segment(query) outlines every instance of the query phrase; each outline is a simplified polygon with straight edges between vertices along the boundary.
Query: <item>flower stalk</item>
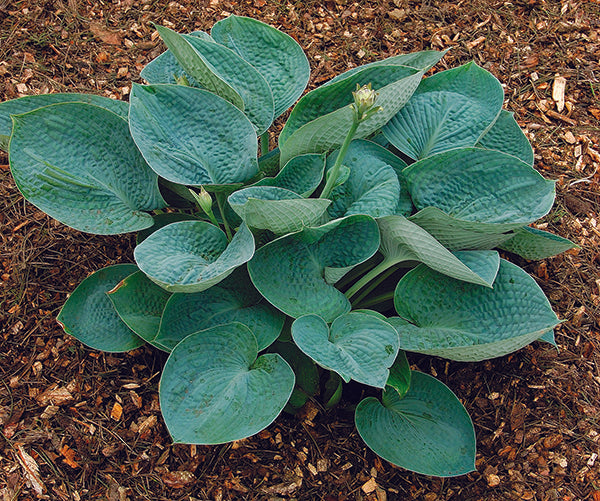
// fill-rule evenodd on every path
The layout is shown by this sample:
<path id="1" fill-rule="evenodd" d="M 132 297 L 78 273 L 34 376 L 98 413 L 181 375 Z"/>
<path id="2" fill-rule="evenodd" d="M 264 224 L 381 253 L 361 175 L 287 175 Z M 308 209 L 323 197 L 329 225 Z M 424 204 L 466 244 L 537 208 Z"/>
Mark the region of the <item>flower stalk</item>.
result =
<path id="1" fill-rule="evenodd" d="M 370 83 L 361 87 L 357 83 L 357 89 L 353 93 L 354 101 L 350 106 L 353 112 L 353 121 L 339 152 L 333 167 L 328 173 L 326 183 L 321 194 L 321 198 L 325 198 L 329 197 L 333 189 L 336 187 L 342 165 L 348 149 L 355 135 L 359 125 L 364 121 L 372 117 L 372 116 L 383 109 L 379 106 L 374 106 L 378 93 L 372 90 Z"/>

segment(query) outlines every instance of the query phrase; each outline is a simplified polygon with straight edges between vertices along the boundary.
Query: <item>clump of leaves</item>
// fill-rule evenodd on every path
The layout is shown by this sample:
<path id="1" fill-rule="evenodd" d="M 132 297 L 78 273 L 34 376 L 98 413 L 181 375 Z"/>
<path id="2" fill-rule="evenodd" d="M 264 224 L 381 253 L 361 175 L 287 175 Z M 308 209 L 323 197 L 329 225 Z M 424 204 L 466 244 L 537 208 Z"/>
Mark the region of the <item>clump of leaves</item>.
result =
<path id="1" fill-rule="evenodd" d="M 474 63 L 422 77 L 444 54 L 433 50 L 397 56 L 349 70 L 300 98 L 279 135 L 277 148 L 269 151 L 269 131 L 273 121 L 301 97 L 309 78 L 309 64 L 300 46 L 286 34 L 253 19 L 232 16 L 215 24 L 210 33 L 181 34 L 156 26 L 168 49 L 141 72 L 147 84 L 134 84 L 129 103 L 83 94 L 40 95 L 0 104 L 0 143 L 9 150 L 11 171 L 21 192 L 31 203 L 68 226 L 94 234 L 139 233 L 134 262 L 102 268 L 83 281 L 68 299 L 57 318 L 66 331 L 92 348 L 114 352 L 130 350 L 147 343 L 170 353 L 160 381 L 160 405 L 174 442 L 217 444 L 247 437 L 267 427 L 284 409 L 293 412 L 314 397 L 329 406 L 339 401 L 345 383 L 354 380 L 371 388 L 356 408 L 356 428 L 369 447 L 386 460 L 419 473 L 441 476 L 461 475 L 474 469 L 475 435 L 470 416 L 451 390 L 431 376 L 410 370 L 406 351 L 465 361 L 478 361 L 504 355 L 538 339 L 553 343 L 553 329 L 559 322 L 540 288 L 527 273 L 499 256 L 498 248 L 532 259 L 544 258 L 573 247 L 572 242 L 529 226 L 552 209 L 555 186 L 533 168 L 533 150 L 511 114 L 502 110 L 504 93 L 497 79 Z"/>

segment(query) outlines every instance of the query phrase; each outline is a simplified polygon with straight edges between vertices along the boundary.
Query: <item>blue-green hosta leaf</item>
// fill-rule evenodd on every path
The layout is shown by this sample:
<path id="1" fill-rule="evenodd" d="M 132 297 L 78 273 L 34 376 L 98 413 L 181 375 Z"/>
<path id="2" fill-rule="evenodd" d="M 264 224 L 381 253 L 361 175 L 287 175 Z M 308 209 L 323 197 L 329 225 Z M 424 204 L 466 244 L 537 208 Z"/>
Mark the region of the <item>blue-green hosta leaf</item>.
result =
<path id="1" fill-rule="evenodd" d="M 151 281 L 141 271 L 137 271 L 120 281 L 113 289 L 108 292 L 108 296 L 120 318 L 128 327 L 144 340 L 156 346 L 154 340 L 157 335 L 164 309 L 171 294 Z"/>
<path id="2" fill-rule="evenodd" d="M 396 171 L 391 164 L 395 165 L 400 170 L 407 165 L 390 152 L 377 144 L 363 140 L 354 140 L 350 145 L 345 156 L 343 165 L 349 168 L 349 175 L 346 181 L 331 192 L 332 205 L 328 211 L 329 215 L 334 218 L 355 214 L 365 214 L 377 218 L 396 213 L 401 195 L 401 186 Z M 336 161 L 339 149 L 330 155 L 327 160 L 327 170 L 331 169 Z"/>
<path id="3" fill-rule="evenodd" d="M 355 421 L 358 432 L 368 446 L 381 457 L 396 465 L 421 474 L 442 477 L 448 477 L 462 475 L 475 470 L 476 441 L 472 422 L 465 408 L 450 389 L 434 378 L 424 373 L 413 371 L 410 388 L 403 399 L 396 391 L 390 389 L 385 391 L 381 403 L 374 397 L 369 397 L 361 401 L 356 409 Z"/>
<path id="4" fill-rule="evenodd" d="M 377 222 L 380 230 L 381 238 L 380 250 L 388 267 L 407 261 L 418 261 L 439 272 L 454 278 L 481 285 L 491 287 L 499 265 L 499 257 L 497 252 L 489 251 L 470 251 L 476 253 L 476 265 L 472 268 L 458 257 L 449 251 L 425 230 L 402 216 L 397 215 L 380 218 Z M 478 273 L 476 267 L 482 260 L 485 264 L 483 273 Z M 465 260 L 474 255 L 465 253 Z M 490 268 L 494 269 L 493 275 L 487 272 Z"/>
<path id="5" fill-rule="evenodd" d="M 396 56 L 355 68 L 338 75 L 333 79 L 302 97 L 292 111 L 279 138 L 281 144 L 285 143 L 292 134 L 303 126 L 326 114 L 332 113 L 353 103 L 352 92 L 356 91 L 356 85 L 365 85 L 370 82 L 375 90 L 401 79 L 427 70 L 439 61 L 444 53 L 432 51 L 414 53 Z"/>
<path id="6" fill-rule="evenodd" d="M 71 93 L 57 93 L 55 94 L 47 94 L 27 96 L 7 101 L 0 103 L 0 149 L 8 151 L 8 144 L 12 129 L 12 125 L 11 115 L 23 114 L 48 105 L 54 104 L 76 102 L 91 104 L 107 109 L 127 120 L 129 107 L 127 102 L 111 99 L 104 97 L 91 94 Z"/>
<path id="7" fill-rule="evenodd" d="M 232 208 L 248 226 L 260 229 L 267 229 L 278 235 L 285 234 L 298 231 L 305 227 L 317 224 L 332 201 L 326 199 L 307 199 L 287 189 L 269 186 L 252 186 L 235 192 L 229 196 L 228 201 Z"/>
<path id="8" fill-rule="evenodd" d="M 119 264 L 104 268 L 95 272 L 80 283 L 66 301 L 57 317 L 58 321 L 67 334 L 72 335 L 84 344 L 94 349 L 110 352 L 123 352 L 132 350 L 144 344 L 144 340 L 133 332 L 121 319 L 115 310 L 107 294 L 112 289 L 123 279 L 137 271 L 137 267 L 132 264 Z"/>
<path id="9" fill-rule="evenodd" d="M 472 147 L 493 123 L 500 112 L 503 103 L 504 93 L 500 83 L 491 73 L 471 62 L 459 67 L 438 73 L 423 80 L 406 106 L 399 111 L 382 129 L 387 139 L 398 149 L 415 160 L 421 159 L 437 153 L 460 147 Z"/>
<path id="10" fill-rule="evenodd" d="M 255 337 L 247 327 L 238 323 L 231 323 L 210 328 L 188 336 L 173 349 L 164 367 L 160 382 L 159 391 L 161 411 L 170 434 L 176 443 L 199 444 L 219 444 L 241 439 L 259 432 L 274 421 L 286 404 L 293 390 L 295 381 L 294 372 L 279 354 L 270 353 L 259 356 Z"/>
<path id="11" fill-rule="evenodd" d="M 538 340 L 538 341 L 542 341 L 548 343 L 552 345 L 556 348 L 558 349 L 553 330 L 551 330 L 542 335 Z"/>
<path id="12" fill-rule="evenodd" d="M 429 69 L 432 67 L 446 54 L 447 50 L 441 52 L 428 50 L 416 52 L 398 55 L 383 60 L 379 60 L 356 67 L 349 70 L 334 77 L 330 80 L 323 84 L 323 86 L 328 86 L 339 82 L 366 70 L 371 70 L 376 67 L 393 65 L 409 67 L 416 70 Z"/>
<path id="13" fill-rule="evenodd" d="M 500 248 L 519 255 L 526 259 L 535 260 L 539 260 L 556 255 L 572 248 L 577 248 L 578 246 L 569 240 L 545 231 L 526 226 L 517 230 L 514 236 L 500 245 Z"/>
<path id="14" fill-rule="evenodd" d="M 251 258 L 254 253 L 254 239 L 247 227 L 242 225 L 229 244 L 225 233 L 217 227 L 205 221 L 183 221 L 168 225 L 156 231 L 135 248 L 134 257 L 140 269 L 153 281 L 170 292 L 199 292 L 207 289 L 218 283 Z"/>
<path id="15" fill-rule="evenodd" d="M 208 38 L 186 35 L 181 35 L 167 28 L 158 27 L 159 33 L 182 67 L 204 87 L 234 104 L 244 112 L 257 129 L 257 133 L 261 134 L 268 129 L 273 120 L 274 103 L 271 89 L 264 77 L 250 64 L 230 49 Z M 241 98 L 243 104 L 238 103 L 237 96 Z M 235 90 L 235 94 L 231 95 L 231 89 Z"/>
<path id="16" fill-rule="evenodd" d="M 478 361 L 502 356 L 517 350 L 552 330 L 559 322 L 543 292 L 532 278 L 519 267 L 501 259 L 500 267 L 492 289 L 459 281 L 440 274 L 422 265 L 407 273 L 397 285 L 394 299 L 395 307 L 399 315 L 410 322 L 397 328 L 400 336 L 400 349 L 461 361 Z"/>
<path id="17" fill-rule="evenodd" d="M 352 379 L 361 383 L 380 388 L 384 388 L 390 373 L 389 368 L 393 364 L 398 352 L 398 334 L 394 327 L 373 315 L 357 312 L 351 312 L 337 317 L 329 328 L 324 319 L 316 315 L 306 315 L 299 318 L 292 323 L 292 336 L 297 346 L 318 364 L 326 369 L 336 371 L 347 383 Z"/>
<path id="18" fill-rule="evenodd" d="M 233 51 L 223 45 L 195 37 L 184 35 L 184 37 L 204 60 L 212 72 L 226 82 L 242 97 L 243 107 L 241 108 L 255 127 L 258 135 L 266 131 L 272 123 L 274 118 L 274 101 L 271 89 L 266 79 L 250 64 Z"/>
<path id="19" fill-rule="evenodd" d="M 132 135 L 138 147 L 150 165 L 159 175 L 172 182 L 185 185 L 228 184 L 246 181 L 257 173 L 257 140 L 253 126 L 244 114 L 237 108 L 211 92 L 190 87 L 168 84 L 145 86 L 133 84 L 130 100 L 130 126 Z"/>
<path id="20" fill-rule="evenodd" d="M 424 158 L 407 167 L 403 172 L 414 203 L 418 210 L 427 207 L 437 207 L 449 215 L 460 220 L 490 223 L 517 223 L 527 224 L 547 214 L 554 201 L 554 181 L 544 179 L 535 169 L 513 156 L 496 151 L 477 148 L 460 148 Z"/>
<path id="21" fill-rule="evenodd" d="M 274 186 L 290 190 L 304 197 L 309 197 L 316 189 L 322 181 L 325 164 L 325 156 L 320 154 L 305 154 L 290 159 L 275 177 L 265 177 L 253 186 Z M 259 158 L 259 170 L 264 171 Z M 278 168 L 279 162 L 278 157 L 276 160 L 276 167 Z"/>
<path id="22" fill-rule="evenodd" d="M 170 50 L 167 50 L 155 58 L 142 69 L 140 75 L 144 80 L 150 84 L 180 84 L 185 81 L 191 86 L 198 87 L 200 86 L 193 77 L 187 74 Z M 201 31 L 196 31 L 188 34 L 192 36 L 203 38 L 210 41 L 212 37 L 206 33 Z"/>
<path id="23" fill-rule="evenodd" d="M 534 162 L 534 153 L 531 144 L 514 118 L 514 113 L 502 110 L 497 119 L 492 126 L 479 140 L 476 146 L 488 149 L 501 151 L 515 156 L 529 165 L 533 166 Z"/>
<path id="24" fill-rule="evenodd" d="M 498 272 L 500 263 L 500 258 L 498 252 L 493 250 L 466 250 L 462 251 L 452 251 L 453 255 L 459 259 L 466 266 L 483 279 L 483 281 L 491 286 L 494 282 Z"/>
<path id="25" fill-rule="evenodd" d="M 405 352 L 400 350 L 393 364 L 390 368 L 390 373 L 386 385 L 390 389 L 395 390 L 400 398 L 404 397 L 408 391 L 411 385 L 412 372 Z"/>
<path id="26" fill-rule="evenodd" d="M 155 25 L 156 28 L 163 41 L 187 75 L 191 76 L 199 85 L 216 94 L 243 111 L 244 105 L 243 99 L 235 89 L 219 75 L 214 70 L 214 69 L 194 47 L 191 41 L 194 37 L 189 35 L 187 37 L 163 26 Z"/>
<path id="27" fill-rule="evenodd" d="M 384 60 L 378 65 L 369 66 L 331 84 L 316 89 L 302 98 L 294 108 L 279 138 L 279 145 L 281 152 L 281 162 L 285 163 L 292 157 L 305 153 L 317 153 L 329 151 L 342 144 L 354 120 L 353 110 L 348 105 L 353 102 L 352 91 L 356 90 L 356 84 L 371 83 L 374 90 L 379 93 L 374 106 L 381 106 L 382 110 L 360 124 L 354 137 L 363 139 L 380 128 L 405 105 L 417 87 L 425 71 L 444 54 L 431 52 L 427 61 L 421 61 L 422 67 L 416 68 L 400 65 L 389 60 Z"/>
<path id="28" fill-rule="evenodd" d="M 310 69 L 308 61 L 302 49 L 295 40 L 286 34 L 266 24 L 254 19 L 232 15 L 218 22 L 212 27 L 211 34 L 216 41 L 230 48 L 258 70 L 267 81 L 272 91 L 275 106 L 274 117 L 278 117 L 298 99 L 304 90 L 308 82 L 310 74 Z"/>
<path id="29" fill-rule="evenodd" d="M 515 228 L 521 228 L 521 223 L 484 223 L 473 221 L 464 221 L 448 215 L 436 207 L 427 207 L 407 218 L 428 232 L 446 248 L 455 251 L 466 249 L 491 249 L 498 246 L 513 237 Z"/>
<path id="30" fill-rule="evenodd" d="M 324 280 L 324 271 L 327 267 L 334 268 L 343 268 L 356 265 L 366 260 L 376 252 L 379 245 L 379 233 L 376 222 L 370 216 L 356 215 L 332 221 L 322 226 L 314 228 L 307 228 L 297 233 L 281 237 L 258 249 L 254 257 L 248 264 L 248 271 L 255 286 L 268 301 L 285 313 L 294 318 L 313 313 L 330 322 L 340 315 L 350 310 L 350 303 L 344 295 Z"/>
<path id="31" fill-rule="evenodd" d="M 183 221 L 197 221 L 199 218 L 191 214 L 180 212 L 174 212 L 172 213 L 164 213 L 153 216 L 153 225 L 137 233 L 136 238 L 136 244 L 140 243 L 157 230 L 171 223 Z"/>
<path id="32" fill-rule="evenodd" d="M 21 115 L 13 115 L 13 132 L 10 144 L 10 165 L 16 184 L 27 200 L 57 220 L 78 230 L 96 234 L 115 234 L 141 230 L 152 225 L 152 217 L 144 212 L 164 207 L 164 202 L 159 192 L 157 176 L 148 166 L 130 136 L 127 121 L 111 111 L 91 104 L 65 103 L 46 106 Z"/>
<path id="33" fill-rule="evenodd" d="M 189 334 L 225 323 L 238 322 L 248 326 L 256 337 L 259 351 L 265 349 L 281 334 L 285 317 L 264 299 L 253 286 L 244 267 L 240 267 L 220 283 L 204 291 L 196 293 L 177 293 L 172 296 L 165 307 L 156 341 L 169 350 Z"/>

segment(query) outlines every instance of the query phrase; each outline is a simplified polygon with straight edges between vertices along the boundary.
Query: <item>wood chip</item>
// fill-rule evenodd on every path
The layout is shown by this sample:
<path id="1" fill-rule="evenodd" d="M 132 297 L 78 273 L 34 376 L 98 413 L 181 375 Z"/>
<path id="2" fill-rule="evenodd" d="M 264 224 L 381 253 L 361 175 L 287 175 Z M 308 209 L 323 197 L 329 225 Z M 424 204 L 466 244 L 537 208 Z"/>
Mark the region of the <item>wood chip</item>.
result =
<path id="1" fill-rule="evenodd" d="M 563 438 L 561 434 L 552 434 L 552 435 L 545 437 L 543 441 L 543 447 L 546 449 L 551 449 L 559 445 L 563 440 Z"/>
<path id="2" fill-rule="evenodd" d="M 63 462 L 72 468 L 76 469 L 81 466 L 75 461 L 76 453 L 75 451 L 66 445 L 61 448 L 60 452 L 63 457 Z"/>
<path id="3" fill-rule="evenodd" d="M 122 405 L 117 402 L 116 401 L 112 408 L 110 416 L 113 420 L 118 421 L 122 418 L 123 410 Z"/>
<path id="4" fill-rule="evenodd" d="M 167 486 L 174 489 L 180 489 L 184 488 L 194 482 L 196 478 L 194 474 L 188 471 L 177 471 L 173 472 L 167 472 L 162 475 L 162 479 Z"/>
<path id="5" fill-rule="evenodd" d="M 500 484 L 501 480 L 499 476 L 494 474 L 490 474 L 486 476 L 486 480 L 489 487 L 496 487 Z"/>
<path id="6" fill-rule="evenodd" d="M 326 472 L 328 469 L 328 460 L 326 459 L 318 459 L 317 462 L 317 471 L 320 472 Z"/>
<path id="7" fill-rule="evenodd" d="M 123 38 L 123 34 L 109 30 L 99 22 L 90 22 L 90 30 L 95 37 L 99 39 L 104 43 L 111 45 L 120 45 Z"/>
<path id="8" fill-rule="evenodd" d="M 369 494 L 377 489 L 377 484 L 374 478 L 371 478 L 361 486 L 361 490 L 366 494 Z"/>
<path id="9" fill-rule="evenodd" d="M 570 144 L 575 144 L 577 141 L 575 137 L 571 131 L 566 131 L 563 137 L 564 137 L 565 141 Z"/>
<path id="10" fill-rule="evenodd" d="M 38 497 L 43 495 L 46 489 L 46 488 L 39 475 L 39 467 L 34 458 L 25 451 L 21 445 L 17 445 L 17 459 L 24 471 L 27 484 L 32 488 Z"/>
<path id="11" fill-rule="evenodd" d="M 150 429 L 154 426 L 155 426 L 157 422 L 157 417 L 154 415 L 152 415 L 148 417 L 139 425 L 138 432 L 140 434 L 142 434 Z"/>
<path id="12" fill-rule="evenodd" d="M 396 8 L 388 12 L 388 16 L 393 19 L 398 21 L 402 21 L 406 18 L 407 14 L 405 9 L 400 9 Z"/>
<path id="13" fill-rule="evenodd" d="M 565 97 L 566 79 L 561 76 L 556 76 L 553 83 L 552 92 L 552 98 L 555 102 L 559 113 L 562 112 L 565 106 Z"/>
<path id="14" fill-rule="evenodd" d="M 59 410 L 60 409 L 58 406 L 52 405 L 48 405 L 44 410 L 40 416 L 41 419 L 49 419 L 55 416 Z"/>
<path id="15" fill-rule="evenodd" d="M 51 404 L 57 406 L 61 406 L 66 404 L 72 402 L 74 398 L 72 394 L 64 387 L 59 387 L 55 384 L 52 385 L 43 392 L 37 395 L 36 399 L 39 405 L 45 407 Z"/>
<path id="16" fill-rule="evenodd" d="M 472 49 L 476 47 L 482 43 L 486 40 L 486 37 L 485 36 L 481 36 L 476 39 L 472 41 L 466 43 L 466 47 L 469 49 Z"/>

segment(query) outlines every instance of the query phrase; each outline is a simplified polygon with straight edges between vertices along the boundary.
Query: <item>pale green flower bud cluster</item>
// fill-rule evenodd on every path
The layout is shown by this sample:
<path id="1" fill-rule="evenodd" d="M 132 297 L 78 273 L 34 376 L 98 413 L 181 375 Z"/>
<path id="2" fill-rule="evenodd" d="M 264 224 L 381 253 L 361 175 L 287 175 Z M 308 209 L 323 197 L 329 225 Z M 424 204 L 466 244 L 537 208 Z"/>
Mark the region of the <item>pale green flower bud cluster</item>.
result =
<path id="1" fill-rule="evenodd" d="M 357 84 L 356 91 L 353 92 L 354 102 L 351 106 L 355 113 L 355 117 L 358 122 L 360 122 L 369 118 L 373 115 L 381 110 L 379 106 L 375 107 L 375 102 L 379 94 L 373 90 L 370 83 L 361 87 Z"/>

